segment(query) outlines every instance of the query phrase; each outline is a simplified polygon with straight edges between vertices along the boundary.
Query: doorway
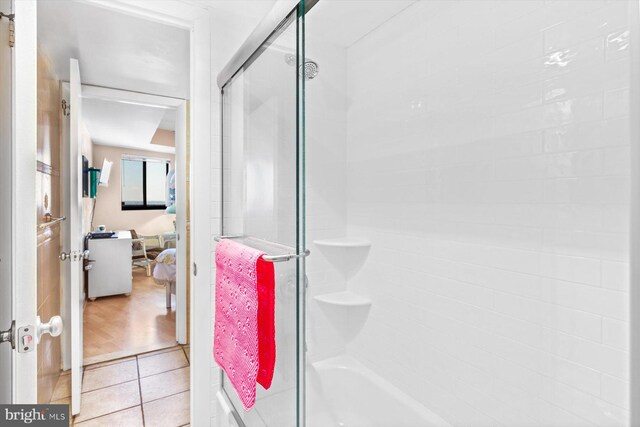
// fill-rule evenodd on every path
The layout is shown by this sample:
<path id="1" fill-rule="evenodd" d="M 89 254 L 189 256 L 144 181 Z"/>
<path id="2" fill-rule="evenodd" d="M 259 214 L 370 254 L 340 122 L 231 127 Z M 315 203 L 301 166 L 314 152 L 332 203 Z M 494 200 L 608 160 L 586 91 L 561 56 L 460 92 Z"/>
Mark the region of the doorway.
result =
<path id="1" fill-rule="evenodd" d="M 144 421 L 145 407 L 170 407 L 177 411 L 166 415 L 175 426 L 189 423 L 188 293 L 189 195 L 188 101 L 190 94 L 189 31 L 83 3 L 69 2 L 52 4 L 38 3 L 39 79 L 59 82 L 58 91 L 46 91 L 56 102 L 38 102 L 38 116 L 59 124 L 59 137 L 43 138 L 60 159 L 62 233 L 59 262 L 62 268 L 60 310 L 67 326 L 63 333 L 59 356 L 61 370 L 47 379 L 56 385 L 39 400 L 70 404 L 77 423 L 95 419 L 109 423 L 120 419 Z M 127 400 L 120 396 L 135 396 Z"/>
<path id="2" fill-rule="evenodd" d="M 83 248 L 90 255 L 84 260 L 83 351 L 83 365 L 89 365 L 187 343 L 187 252 L 189 212 L 185 207 L 188 203 L 188 181 L 185 174 L 189 164 L 185 126 L 187 100 L 151 95 L 82 84 L 82 120 L 85 126 L 82 148 L 83 162 L 89 164 L 87 170 L 97 172 L 97 186 L 92 183 L 93 175 L 84 173 L 82 208 Z M 63 82 L 63 101 L 69 95 Z M 70 123 L 67 119 L 63 124 L 63 132 Z"/>

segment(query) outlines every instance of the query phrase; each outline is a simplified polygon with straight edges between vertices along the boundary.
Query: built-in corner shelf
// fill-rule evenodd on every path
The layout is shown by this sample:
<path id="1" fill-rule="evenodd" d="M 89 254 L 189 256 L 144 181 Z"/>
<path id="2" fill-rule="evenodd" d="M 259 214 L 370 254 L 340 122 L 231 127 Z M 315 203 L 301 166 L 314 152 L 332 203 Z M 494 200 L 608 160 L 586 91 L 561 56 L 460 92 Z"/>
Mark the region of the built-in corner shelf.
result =
<path id="1" fill-rule="evenodd" d="M 313 240 L 314 244 L 329 263 L 339 271 L 344 279 L 348 281 L 362 268 L 367 258 L 372 245 L 370 241 L 365 238 L 355 238 L 342 237 L 334 238 Z"/>
<path id="2" fill-rule="evenodd" d="M 349 307 L 369 307 L 373 302 L 367 298 L 349 291 L 340 291 L 342 292 L 337 292 L 319 295 L 314 297 L 314 299 L 321 303 L 338 306 Z"/>
<path id="3" fill-rule="evenodd" d="M 318 246 L 330 247 L 339 248 L 367 248 L 371 246 L 371 244 L 368 240 L 364 239 L 350 238 L 335 238 L 333 239 L 328 239 L 314 240 L 313 243 Z"/>

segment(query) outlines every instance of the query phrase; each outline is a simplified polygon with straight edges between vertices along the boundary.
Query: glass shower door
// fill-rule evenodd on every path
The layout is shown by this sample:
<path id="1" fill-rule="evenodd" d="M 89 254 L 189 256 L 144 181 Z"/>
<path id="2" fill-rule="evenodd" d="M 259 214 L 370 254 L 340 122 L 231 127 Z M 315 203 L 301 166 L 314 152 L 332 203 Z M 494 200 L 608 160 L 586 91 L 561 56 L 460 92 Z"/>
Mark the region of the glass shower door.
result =
<path id="1" fill-rule="evenodd" d="M 222 88 L 222 122 L 223 126 L 222 151 L 222 235 L 234 238 L 249 246 L 260 249 L 269 255 L 304 254 L 304 171 L 300 166 L 302 162 L 303 138 L 301 119 L 304 95 L 297 71 L 303 37 L 302 19 L 294 10 L 232 78 Z M 276 284 L 275 295 L 276 362 L 273 383 L 267 391 L 258 384 L 255 407 L 246 412 L 226 374 L 222 375 L 223 389 L 234 407 L 236 419 L 248 426 L 296 426 L 298 417 L 298 374 L 300 338 L 297 323 L 304 295 L 304 258 L 293 257 L 275 263 Z"/>

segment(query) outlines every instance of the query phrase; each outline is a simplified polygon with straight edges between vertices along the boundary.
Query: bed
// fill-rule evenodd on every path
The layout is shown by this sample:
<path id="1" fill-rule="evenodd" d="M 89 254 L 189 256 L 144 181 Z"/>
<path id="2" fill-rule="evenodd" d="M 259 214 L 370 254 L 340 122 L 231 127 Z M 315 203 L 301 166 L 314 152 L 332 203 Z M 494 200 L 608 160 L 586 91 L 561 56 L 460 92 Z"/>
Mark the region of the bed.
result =
<path id="1" fill-rule="evenodd" d="M 166 307 L 171 309 L 171 295 L 176 293 L 176 248 L 170 248 L 164 250 L 156 257 L 153 275 L 155 283 L 162 286 L 165 286 L 166 290 Z"/>

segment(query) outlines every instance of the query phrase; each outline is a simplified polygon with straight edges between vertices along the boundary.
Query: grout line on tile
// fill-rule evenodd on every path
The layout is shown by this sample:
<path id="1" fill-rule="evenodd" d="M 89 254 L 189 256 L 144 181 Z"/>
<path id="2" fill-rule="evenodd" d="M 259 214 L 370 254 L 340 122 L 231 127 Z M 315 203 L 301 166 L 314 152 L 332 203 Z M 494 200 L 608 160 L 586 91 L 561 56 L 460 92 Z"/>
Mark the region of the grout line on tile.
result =
<path id="1" fill-rule="evenodd" d="M 133 380 L 124 381 L 119 383 L 113 384 L 106 386 L 90 390 L 86 391 L 81 391 L 81 394 L 93 393 L 95 391 L 101 390 L 112 387 L 139 380 L 137 379 Z"/>
<path id="2" fill-rule="evenodd" d="M 106 367 L 112 366 L 131 361 L 132 357 L 130 356 L 123 357 L 117 358 L 111 360 L 107 360 L 100 362 L 93 363 L 85 365 L 83 365 L 84 370 L 89 370 L 100 369 Z M 104 364 L 103 366 L 95 366 L 97 365 L 101 365 Z"/>
<path id="3" fill-rule="evenodd" d="M 91 392 L 102 390 L 111 387 L 134 381 L 135 380 L 129 380 L 123 382 L 109 385 L 93 389 L 89 390 L 84 390 L 80 393 L 82 394 L 93 393 Z"/>
<path id="4" fill-rule="evenodd" d="M 177 395 L 188 392 L 190 392 L 190 388 L 185 390 L 184 390 L 174 393 L 158 398 L 151 400 L 143 402 L 142 405 L 147 404 L 160 400 Z"/>
<path id="5" fill-rule="evenodd" d="M 137 376 L 136 380 L 124 381 L 124 382 L 94 389 L 89 391 L 81 391 L 82 394 L 90 393 L 119 385 L 136 381 L 138 383 L 140 403 L 136 405 L 119 409 L 115 411 L 103 414 L 97 417 L 88 418 L 81 421 L 79 424 L 83 423 L 83 422 L 100 418 L 119 412 L 140 406 L 142 415 L 143 425 L 144 427 L 146 424 L 144 409 L 144 405 L 152 402 L 180 394 L 191 391 L 190 390 L 191 383 L 188 389 L 184 390 L 165 396 L 145 402 L 142 401 L 141 380 L 139 366 L 140 355 L 135 355 L 133 360 L 136 364 Z M 168 372 L 186 368 L 190 368 L 190 363 L 189 359 L 186 355 L 184 348 L 182 347 L 183 353 L 187 359 L 188 364 L 185 366 L 161 372 L 143 378 L 148 378 Z M 84 380 L 84 376 L 87 370 L 84 366 L 82 372 L 82 380 Z M 76 416 L 72 416 L 73 425 L 75 425 Z M 122 363 L 126 361 L 124 360 L 117 363 Z M 187 422 L 184 426 L 189 425 Z"/>
<path id="6" fill-rule="evenodd" d="M 96 417 L 88 418 L 77 423 L 80 424 L 90 420 L 93 420 L 117 413 L 123 411 L 128 410 L 134 408 L 138 406 L 143 406 L 141 404 L 119 409 L 118 410 L 103 414 Z M 75 420 L 77 416 L 73 416 L 74 420 L 74 421 L 73 425 L 76 425 Z"/>
<path id="7" fill-rule="evenodd" d="M 142 359 L 149 357 L 151 357 L 162 354 L 174 352 L 180 350 L 180 345 L 174 345 L 168 347 L 157 349 L 156 350 L 144 351 L 135 355 L 137 358 Z"/>
<path id="8" fill-rule="evenodd" d="M 162 371 L 154 374 L 145 376 L 146 377 L 140 377 L 139 375 L 139 379 L 144 379 L 151 378 L 151 377 L 167 373 L 168 372 L 170 372 L 181 369 L 190 368 L 190 367 L 189 363 L 188 365 L 176 368 L 165 370 L 167 371 Z"/>
<path id="9" fill-rule="evenodd" d="M 145 427 L 145 417 L 143 403 L 141 387 L 141 379 L 139 369 L 139 358 L 136 354 L 135 362 L 136 360 L 137 378 L 138 386 L 139 390 L 140 404 L 142 416 L 143 427 Z"/>

